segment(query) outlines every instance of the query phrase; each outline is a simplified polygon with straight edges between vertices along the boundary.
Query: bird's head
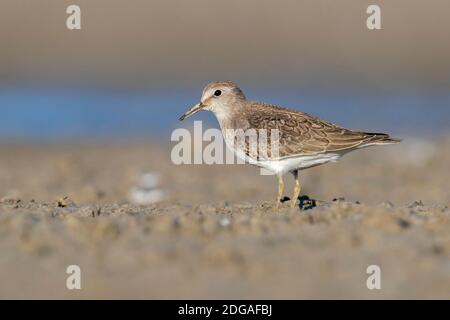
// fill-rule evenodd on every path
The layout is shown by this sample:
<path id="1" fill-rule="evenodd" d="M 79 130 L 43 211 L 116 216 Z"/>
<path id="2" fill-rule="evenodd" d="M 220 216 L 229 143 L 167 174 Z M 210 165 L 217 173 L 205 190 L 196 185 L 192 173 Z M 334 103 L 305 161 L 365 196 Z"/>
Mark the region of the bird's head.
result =
<path id="1" fill-rule="evenodd" d="M 232 82 L 228 81 L 220 81 L 216 82 L 213 82 L 209 84 L 204 88 L 200 102 L 191 108 L 178 119 L 181 121 L 202 110 L 212 111 L 219 118 L 228 114 L 231 114 L 240 104 L 246 100 L 246 97 L 238 86 Z"/>

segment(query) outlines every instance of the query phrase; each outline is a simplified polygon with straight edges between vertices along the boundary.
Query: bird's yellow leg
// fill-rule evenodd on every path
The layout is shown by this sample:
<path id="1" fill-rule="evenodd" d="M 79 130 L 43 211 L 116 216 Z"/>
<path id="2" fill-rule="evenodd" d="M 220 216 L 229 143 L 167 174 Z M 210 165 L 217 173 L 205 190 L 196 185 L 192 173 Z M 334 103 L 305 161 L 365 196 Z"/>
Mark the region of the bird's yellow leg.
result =
<path id="1" fill-rule="evenodd" d="M 301 190 L 301 187 L 298 175 L 298 171 L 294 171 L 293 173 L 294 175 L 295 183 L 293 195 L 291 199 L 291 202 L 290 207 L 293 208 L 295 207 L 296 203 L 297 200 Z"/>
<path id="2" fill-rule="evenodd" d="M 278 194 L 277 196 L 275 208 L 278 209 L 280 204 L 282 195 L 283 195 L 284 189 L 284 183 L 281 175 L 279 175 L 278 178 Z"/>

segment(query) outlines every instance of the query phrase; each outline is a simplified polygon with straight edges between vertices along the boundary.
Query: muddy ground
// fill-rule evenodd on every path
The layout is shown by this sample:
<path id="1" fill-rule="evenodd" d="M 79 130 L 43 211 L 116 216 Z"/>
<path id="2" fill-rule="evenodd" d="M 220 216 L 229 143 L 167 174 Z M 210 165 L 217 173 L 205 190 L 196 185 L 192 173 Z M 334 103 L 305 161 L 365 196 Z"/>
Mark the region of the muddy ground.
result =
<path id="1" fill-rule="evenodd" d="M 338 163 L 315 168 L 302 172 L 303 194 L 319 200 L 316 207 L 308 210 L 290 210 L 285 202 L 278 213 L 273 207 L 277 184 L 274 176 L 261 176 L 255 167 L 239 165 L 197 165 L 175 166 L 170 162 L 170 148 L 154 143 L 79 143 L 48 145 L 1 144 L 0 151 L 0 298 L 334 298 L 450 298 L 450 171 L 450 140 L 441 138 L 427 141 L 407 139 L 400 145 L 361 150 L 346 156 Z M 66 267 L 73 264 L 81 266 L 82 290 L 66 289 Z M 381 269 L 381 290 L 369 290 L 366 285 L 368 265 L 378 265 Z M 287 177 L 287 197 L 291 193 L 292 177 Z"/>

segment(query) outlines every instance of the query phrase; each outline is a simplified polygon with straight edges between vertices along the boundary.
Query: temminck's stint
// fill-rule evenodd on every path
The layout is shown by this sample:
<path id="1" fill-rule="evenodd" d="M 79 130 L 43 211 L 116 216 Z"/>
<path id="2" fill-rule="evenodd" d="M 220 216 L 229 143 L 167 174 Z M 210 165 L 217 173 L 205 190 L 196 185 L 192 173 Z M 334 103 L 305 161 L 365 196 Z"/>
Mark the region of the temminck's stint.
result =
<path id="1" fill-rule="evenodd" d="M 213 111 L 220 125 L 227 146 L 233 150 L 237 156 L 250 163 L 269 170 L 277 174 L 279 183 L 276 204 L 277 209 L 284 191 L 283 175 L 288 172 L 293 173 L 295 180 L 295 185 L 290 207 L 295 207 L 301 188 L 297 171 L 331 162 L 335 162 L 346 153 L 364 147 L 397 143 L 398 139 L 390 138 L 388 134 L 363 132 L 346 129 L 308 114 L 272 105 L 247 100 L 240 88 L 234 83 L 226 81 L 211 82 L 204 88 L 200 103 L 194 106 L 181 117 L 180 121 L 202 110 Z M 248 142 L 236 144 L 236 135 L 227 133 L 237 131 L 246 132 L 250 130 L 257 131 L 264 131 L 269 136 L 272 131 L 277 130 L 276 156 L 272 143 L 267 144 L 267 153 L 272 156 L 263 157 L 250 151 L 250 147 Z"/>

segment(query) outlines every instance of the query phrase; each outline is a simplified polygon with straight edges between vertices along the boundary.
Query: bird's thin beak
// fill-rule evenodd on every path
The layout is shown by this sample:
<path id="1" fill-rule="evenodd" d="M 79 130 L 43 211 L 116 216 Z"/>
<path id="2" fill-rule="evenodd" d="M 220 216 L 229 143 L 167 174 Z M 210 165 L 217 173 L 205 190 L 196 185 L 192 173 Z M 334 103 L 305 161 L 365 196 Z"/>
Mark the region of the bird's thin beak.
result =
<path id="1" fill-rule="evenodd" d="M 183 121 L 183 120 L 200 111 L 206 106 L 200 102 L 194 106 L 180 117 L 179 120 L 179 121 Z"/>

